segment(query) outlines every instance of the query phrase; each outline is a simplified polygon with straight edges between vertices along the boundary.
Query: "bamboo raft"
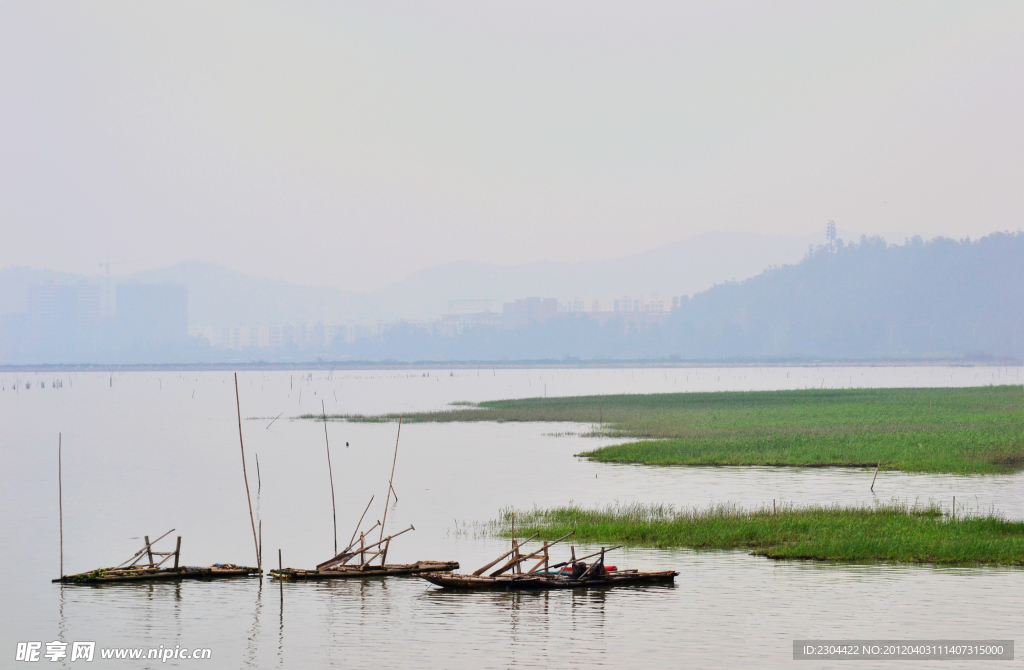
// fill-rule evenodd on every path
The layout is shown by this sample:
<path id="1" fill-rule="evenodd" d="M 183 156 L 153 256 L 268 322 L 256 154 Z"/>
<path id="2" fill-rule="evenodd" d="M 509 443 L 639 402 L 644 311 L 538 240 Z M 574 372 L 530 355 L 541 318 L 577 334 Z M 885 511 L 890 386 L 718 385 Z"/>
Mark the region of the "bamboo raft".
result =
<path id="1" fill-rule="evenodd" d="M 255 567 L 238 566 L 233 564 L 217 564 L 207 567 L 185 566 L 174 568 L 136 568 L 124 570 L 110 569 L 99 569 L 95 571 L 66 576 L 51 581 L 73 584 L 92 584 L 114 582 L 198 579 L 211 579 L 260 576 L 261 570 Z"/>
<path id="2" fill-rule="evenodd" d="M 318 565 L 312 570 L 279 567 L 269 573 L 272 578 L 298 580 L 344 579 L 388 576 L 413 576 L 425 572 L 442 573 L 454 570 L 459 567 L 459 562 L 429 561 L 421 561 L 410 564 L 386 564 L 386 556 L 390 543 L 393 538 L 415 529 L 411 524 L 409 528 L 384 538 L 372 544 L 365 544 L 365 531 L 361 533 L 359 541 L 352 540 L 349 546 L 329 560 Z M 375 565 L 371 562 L 379 558 L 380 562 Z M 374 524 L 371 530 L 379 524 Z"/>
<path id="3" fill-rule="evenodd" d="M 439 572 L 428 572 L 417 576 L 443 588 L 479 591 L 525 591 L 594 588 L 603 588 L 630 585 L 659 584 L 672 584 L 679 572 L 673 571 L 642 572 L 637 570 L 623 570 L 605 566 L 605 554 L 623 545 L 609 548 L 602 547 L 600 551 L 579 558 L 575 557 L 575 547 L 571 547 L 571 558 L 567 561 L 550 565 L 549 549 L 554 545 L 575 534 L 570 533 L 552 542 L 545 541 L 540 549 L 527 554 L 521 551 L 523 545 L 536 538 L 540 534 L 536 533 L 520 544 L 513 536 L 512 549 L 470 575 Z M 522 564 L 529 559 L 539 559 L 533 567 L 523 573 Z M 489 574 L 483 573 L 505 560 L 504 565 Z M 591 558 L 596 558 L 589 566 L 584 560 Z"/>
<path id="4" fill-rule="evenodd" d="M 116 567 L 98 569 L 88 572 L 70 575 L 63 575 L 51 582 L 71 584 L 92 584 L 116 582 L 196 579 L 211 579 L 261 576 L 262 570 L 257 567 L 240 566 L 233 564 L 215 564 L 209 567 L 179 566 L 181 543 L 181 536 L 177 537 L 176 547 L 174 551 L 155 551 L 153 545 L 171 533 L 173 529 L 152 542 L 145 536 L 145 545 L 130 558 Z M 160 567 L 173 556 L 174 560 L 172 567 Z M 147 562 L 141 562 L 145 556 Z"/>
<path id="5" fill-rule="evenodd" d="M 365 578 L 387 576 L 414 576 L 424 573 L 445 573 L 459 568 L 459 562 L 422 561 L 412 564 L 389 564 L 382 566 L 368 566 L 364 568 L 357 566 L 340 566 L 334 569 L 322 571 L 285 568 L 270 571 L 270 577 L 281 579 L 302 580 L 341 579 Z"/>

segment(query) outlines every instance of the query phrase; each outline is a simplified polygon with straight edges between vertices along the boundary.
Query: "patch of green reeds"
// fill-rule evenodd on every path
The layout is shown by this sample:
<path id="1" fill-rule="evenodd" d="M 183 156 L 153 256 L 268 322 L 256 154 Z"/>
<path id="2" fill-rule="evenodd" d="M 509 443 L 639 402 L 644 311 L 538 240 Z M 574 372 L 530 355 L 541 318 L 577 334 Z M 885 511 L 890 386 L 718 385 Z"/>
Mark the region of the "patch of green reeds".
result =
<path id="1" fill-rule="evenodd" d="M 916 472 L 971 474 L 1010 472 L 1024 468 L 1024 389 L 1020 386 L 941 389 L 861 389 L 696 393 L 538 398 L 484 402 L 471 407 L 460 406 L 448 411 L 404 415 L 405 422 L 497 421 L 568 422 L 591 424 L 590 435 L 632 438 L 636 441 L 581 453 L 595 461 L 665 465 L 735 465 L 876 467 Z M 353 421 L 391 421 L 398 415 L 366 416 L 335 416 Z"/>
<path id="2" fill-rule="evenodd" d="M 828 561 L 922 563 L 958 565 L 1024 565 L 1024 522 L 1008 521 L 997 515 L 982 516 L 960 513 L 954 519 L 934 505 L 912 506 L 896 502 L 872 507 L 850 507 L 828 506 L 798 507 L 787 505 L 750 511 L 726 503 L 703 509 L 677 509 L 671 506 L 635 504 L 589 509 L 573 506 L 519 511 L 503 510 L 499 519 L 488 524 L 490 532 L 508 537 L 514 513 L 516 535 L 521 538 L 540 531 L 542 540 L 551 540 L 575 530 L 574 542 L 643 547 L 685 547 L 697 549 L 740 549 L 771 558 Z"/>

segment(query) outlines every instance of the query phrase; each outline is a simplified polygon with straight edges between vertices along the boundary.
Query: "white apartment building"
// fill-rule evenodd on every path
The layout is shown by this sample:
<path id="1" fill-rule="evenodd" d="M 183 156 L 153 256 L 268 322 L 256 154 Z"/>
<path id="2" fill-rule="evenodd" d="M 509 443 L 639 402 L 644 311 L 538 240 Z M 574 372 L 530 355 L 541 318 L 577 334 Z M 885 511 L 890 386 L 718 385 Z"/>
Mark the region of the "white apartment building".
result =
<path id="1" fill-rule="evenodd" d="M 608 296 L 581 295 L 559 300 L 558 305 L 559 312 L 588 312 L 603 313 L 626 312 L 652 312 L 657 313 L 670 311 L 671 302 L 661 297 L 656 292 L 648 295 L 630 296 L 626 295 Z"/>

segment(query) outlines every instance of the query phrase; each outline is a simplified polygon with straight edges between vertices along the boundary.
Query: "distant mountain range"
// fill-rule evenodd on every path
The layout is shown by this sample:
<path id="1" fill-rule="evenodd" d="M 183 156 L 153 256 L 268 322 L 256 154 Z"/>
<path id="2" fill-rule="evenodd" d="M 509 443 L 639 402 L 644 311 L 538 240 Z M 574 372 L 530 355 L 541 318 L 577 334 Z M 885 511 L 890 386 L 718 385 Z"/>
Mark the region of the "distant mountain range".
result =
<path id="1" fill-rule="evenodd" d="M 144 271 L 110 280 L 120 283 L 132 282 L 145 283 L 178 282 L 189 286 L 189 324 L 220 327 L 243 325 L 394 319 L 427 320 L 447 313 L 449 299 L 491 299 L 494 309 L 500 311 L 502 302 L 529 296 L 566 298 L 581 295 L 692 295 L 719 283 L 752 277 L 770 267 L 796 263 L 806 255 L 809 246 L 825 241 L 822 236 L 793 237 L 738 233 L 708 233 L 624 258 L 576 263 L 546 261 L 506 266 L 470 261 L 453 262 L 415 272 L 389 287 L 367 294 L 354 293 L 334 287 L 296 285 L 284 281 L 247 276 L 216 264 L 191 261 L 167 268 Z M 28 285 L 44 282 L 67 283 L 98 278 L 38 269 L 15 267 L 0 270 L 0 315 L 26 311 L 25 297 Z M 902 241 L 902 233 L 885 236 L 894 241 Z"/>

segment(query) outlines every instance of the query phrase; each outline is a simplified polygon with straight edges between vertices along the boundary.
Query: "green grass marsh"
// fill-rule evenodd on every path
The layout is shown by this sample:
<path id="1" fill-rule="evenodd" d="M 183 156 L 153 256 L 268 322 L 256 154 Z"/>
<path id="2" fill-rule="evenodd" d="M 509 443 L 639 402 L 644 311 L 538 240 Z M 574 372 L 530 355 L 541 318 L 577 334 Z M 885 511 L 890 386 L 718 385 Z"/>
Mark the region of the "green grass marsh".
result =
<path id="1" fill-rule="evenodd" d="M 601 462 L 667 465 L 728 465 L 876 467 L 914 472 L 969 474 L 1002 473 L 1024 469 L 1024 389 L 1020 386 L 936 389 L 866 389 L 693 393 L 537 398 L 483 402 L 446 411 L 405 415 L 404 421 L 476 421 L 573 422 L 591 425 L 590 434 L 633 439 L 626 443 L 585 452 L 580 455 Z M 331 416 L 350 420 L 381 421 L 398 419 L 398 415 L 374 416 Z"/>
<path id="2" fill-rule="evenodd" d="M 575 530 L 574 542 L 641 547 L 685 547 L 699 549 L 738 549 L 775 559 L 819 560 L 824 561 L 923 563 L 955 565 L 1024 565 L 1024 522 L 1011 522 L 997 516 L 948 516 L 935 506 L 911 507 L 896 503 L 874 507 L 781 507 L 747 511 L 725 504 L 702 510 L 677 510 L 669 506 L 636 504 L 598 509 L 585 509 L 574 506 L 514 512 L 517 537 L 522 538 L 539 531 L 543 540 L 552 540 Z M 509 536 L 513 510 L 504 510 L 498 520 L 490 523 L 491 533 Z"/>

